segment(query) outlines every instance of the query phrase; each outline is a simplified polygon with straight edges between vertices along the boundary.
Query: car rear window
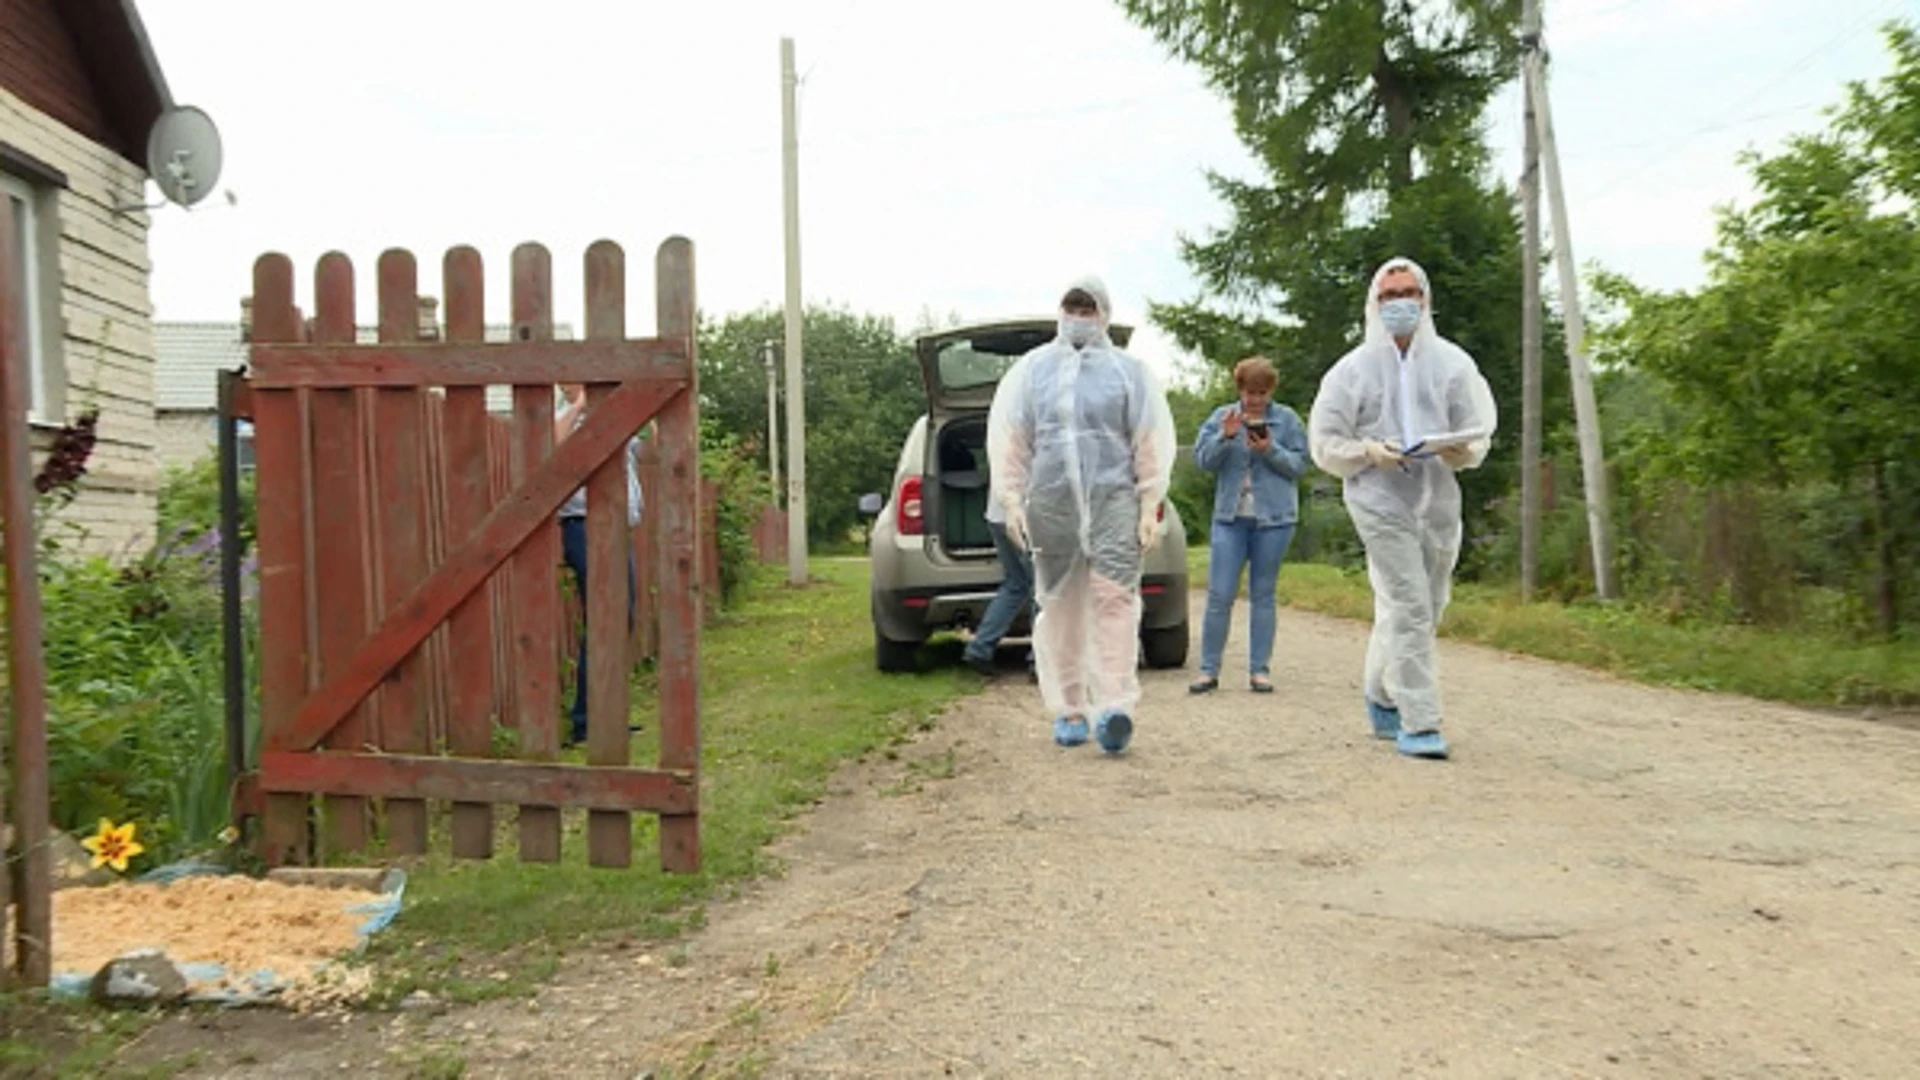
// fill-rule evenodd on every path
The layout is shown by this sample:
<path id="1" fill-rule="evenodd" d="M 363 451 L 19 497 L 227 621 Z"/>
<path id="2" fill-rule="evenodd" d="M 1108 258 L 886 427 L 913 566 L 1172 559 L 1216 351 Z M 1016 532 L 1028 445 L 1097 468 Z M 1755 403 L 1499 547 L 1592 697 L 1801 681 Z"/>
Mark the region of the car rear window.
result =
<path id="1" fill-rule="evenodd" d="M 941 387 L 951 392 L 996 384 L 1020 356 L 1051 339 L 1054 333 L 1052 326 L 1028 330 L 1000 332 L 945 342 L 939 350 L 937 368 Z"/>

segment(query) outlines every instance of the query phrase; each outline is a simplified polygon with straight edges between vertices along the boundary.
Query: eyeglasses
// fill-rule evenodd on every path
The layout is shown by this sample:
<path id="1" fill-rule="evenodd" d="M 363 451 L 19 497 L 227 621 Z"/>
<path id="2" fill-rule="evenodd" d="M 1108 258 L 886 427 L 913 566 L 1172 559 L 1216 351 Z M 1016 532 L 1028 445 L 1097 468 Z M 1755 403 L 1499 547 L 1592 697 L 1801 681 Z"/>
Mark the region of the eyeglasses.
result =
<path id="1" fill-rule="evenodd" d="M 1383 303 L 1399 299 L 1419 299 L 1424 295 L 1419 288 L 1415 286 L 1403 287 L 1405 288 L 1384 290 L 1378 294 L 1377 299 Z"/>

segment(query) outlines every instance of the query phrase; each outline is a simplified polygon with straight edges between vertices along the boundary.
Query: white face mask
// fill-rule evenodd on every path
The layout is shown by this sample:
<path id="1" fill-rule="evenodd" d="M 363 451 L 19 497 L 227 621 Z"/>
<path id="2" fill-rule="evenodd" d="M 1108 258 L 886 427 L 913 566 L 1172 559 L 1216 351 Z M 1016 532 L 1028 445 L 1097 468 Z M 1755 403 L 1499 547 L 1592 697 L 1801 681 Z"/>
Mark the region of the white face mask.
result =
<path id="1" fill-rule="evenodd" d="M 1063 334 L 1069 343 L 1076 349 L 1084 348 L 1098 337 L 1100 327 L 1097 319 L 1080 316 L 1063 316 L 1061 325 Z"/>
<path id="2" fill-rule="evenodd" d="M 1380 305 L 1380 316 L 1383 324 L 1388 333 L 1396 337 L 1408 337 L 1415 333 L 1419 326 L 1422 312 L 1421 302 L 1417 299 L 1404 297 L 1386 301 Z"/>

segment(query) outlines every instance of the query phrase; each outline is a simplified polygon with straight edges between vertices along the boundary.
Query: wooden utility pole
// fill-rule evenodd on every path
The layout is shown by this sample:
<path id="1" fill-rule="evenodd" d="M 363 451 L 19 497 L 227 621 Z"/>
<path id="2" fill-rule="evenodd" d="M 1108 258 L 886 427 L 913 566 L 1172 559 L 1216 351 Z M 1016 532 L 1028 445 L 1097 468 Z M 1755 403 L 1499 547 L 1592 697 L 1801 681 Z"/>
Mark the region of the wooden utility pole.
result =
<path id="1" fill-rule="evenodd" d="M 799 585 L 807 583 L 807 525 L 805 477 L 805 406 L 803 364 L 803 324 L 798 193 L 798 154 L 796 108 L 797 79 L 792 38 L 781 39 L 781 72 L 783 139 L 783 194 L 785 233 L 785 351 L 787 402 L 788 472 L 788 584 Z"/>
<path id="2" fill-rule="evenodd" d="M 1523 76 L 1524 160 L 1521 182 L 1523 228 L 1522 333 L 1523 401 L 1521 464 L 1521 520 L 1520 589 L 1522 602 L 1532 602 L 1537 588 L 1539 535 L 1541 524 L 1541 482 L 1542 400 L 1541 377 L 1542 345 L 1539 144 L 1531 67 L 1539 53 L 1541 29 L 1540 0 L 1524 0 L 1521 36 L 1524 63 L 1529 73 Z"/>
<path id="3" fill-rule="evenodd" d="M 1602 600 L 1617 599 L 1611 555 L 1610 495 L 1592 378 L 1584 343 L 1584 325 L 1578 288 L 1577 269 L 1570 240 L 1567 209 L 1545 75 L 1544 49 L 1537 49 L 1529 54 L 1526 72 L 1532 94 L 1554 236 L 1554 260 L 1558 270 L 1565 331 L 1582 462 L 1583 483 L 1597 593 Z"/>
<path id="4" fill-rule="evenodd" d="M 49 766 L 46 720 L 46 681 L 34 511 L 32 441 L 30 433 L 25 284 L 12 271 L 25 263 L 17 255 L 23 242 L 10 213 L 0 217 L 0 517 L 4 518 L 0 547 L 4 548 L 7 698 L 11 713 L 11 730 L 0 771 L 0 784 L 11 796 L 12 844 L 0 850 L 8 865 L 0 873 L 8 879 L 0 894 L 12 907 L 0 903 L 0 924 L 11 914 L 12 949 L 0 945 L 0 959 L 12 960 L 12 973 L 0 971 L 0 983 L 17 981 L 28 987 L 46 987 L 51 975 L 52 933 Z"/>

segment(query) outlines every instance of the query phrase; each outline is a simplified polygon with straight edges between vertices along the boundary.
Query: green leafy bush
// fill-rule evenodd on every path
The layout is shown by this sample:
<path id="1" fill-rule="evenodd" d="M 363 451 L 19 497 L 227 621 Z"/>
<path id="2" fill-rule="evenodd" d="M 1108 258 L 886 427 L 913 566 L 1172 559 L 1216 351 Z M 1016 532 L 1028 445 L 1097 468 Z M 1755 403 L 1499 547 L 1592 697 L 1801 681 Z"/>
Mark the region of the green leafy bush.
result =
<path id="1" fill-rule="evenodd" d="M 218 473 L 208 465 L 169 473 L 160 496 L 162 536 L 151 548 L 124 564 L 78 550 L 59 529 L 48 529 L 39 564 L 48 691 L 49 774 L 54 825 L 67 831 L 90 831 L 101 818 L 138 823 L 146 854 L 136 859 L 136 870 L 214 847 L 230 820 L 226 751 L 219 579 Z M 43 508 L 60 504 L 71 483 L 43 493 Z M 243 560 L 243 588 L 251 588 L 253 559 Z"/>
<path id="2" fill-rule="evenodd" d="M 713 484 L 719 563 L 720 602 L 723 608 L 734 605 L 753 576 L 759 559 L 752 532 L 768 499 L 766 475 L 758 471 L 751 452 L 734 433 L 724 430 L 714 418 L 702 416 L 701 472 L 704 479 Z"/>

